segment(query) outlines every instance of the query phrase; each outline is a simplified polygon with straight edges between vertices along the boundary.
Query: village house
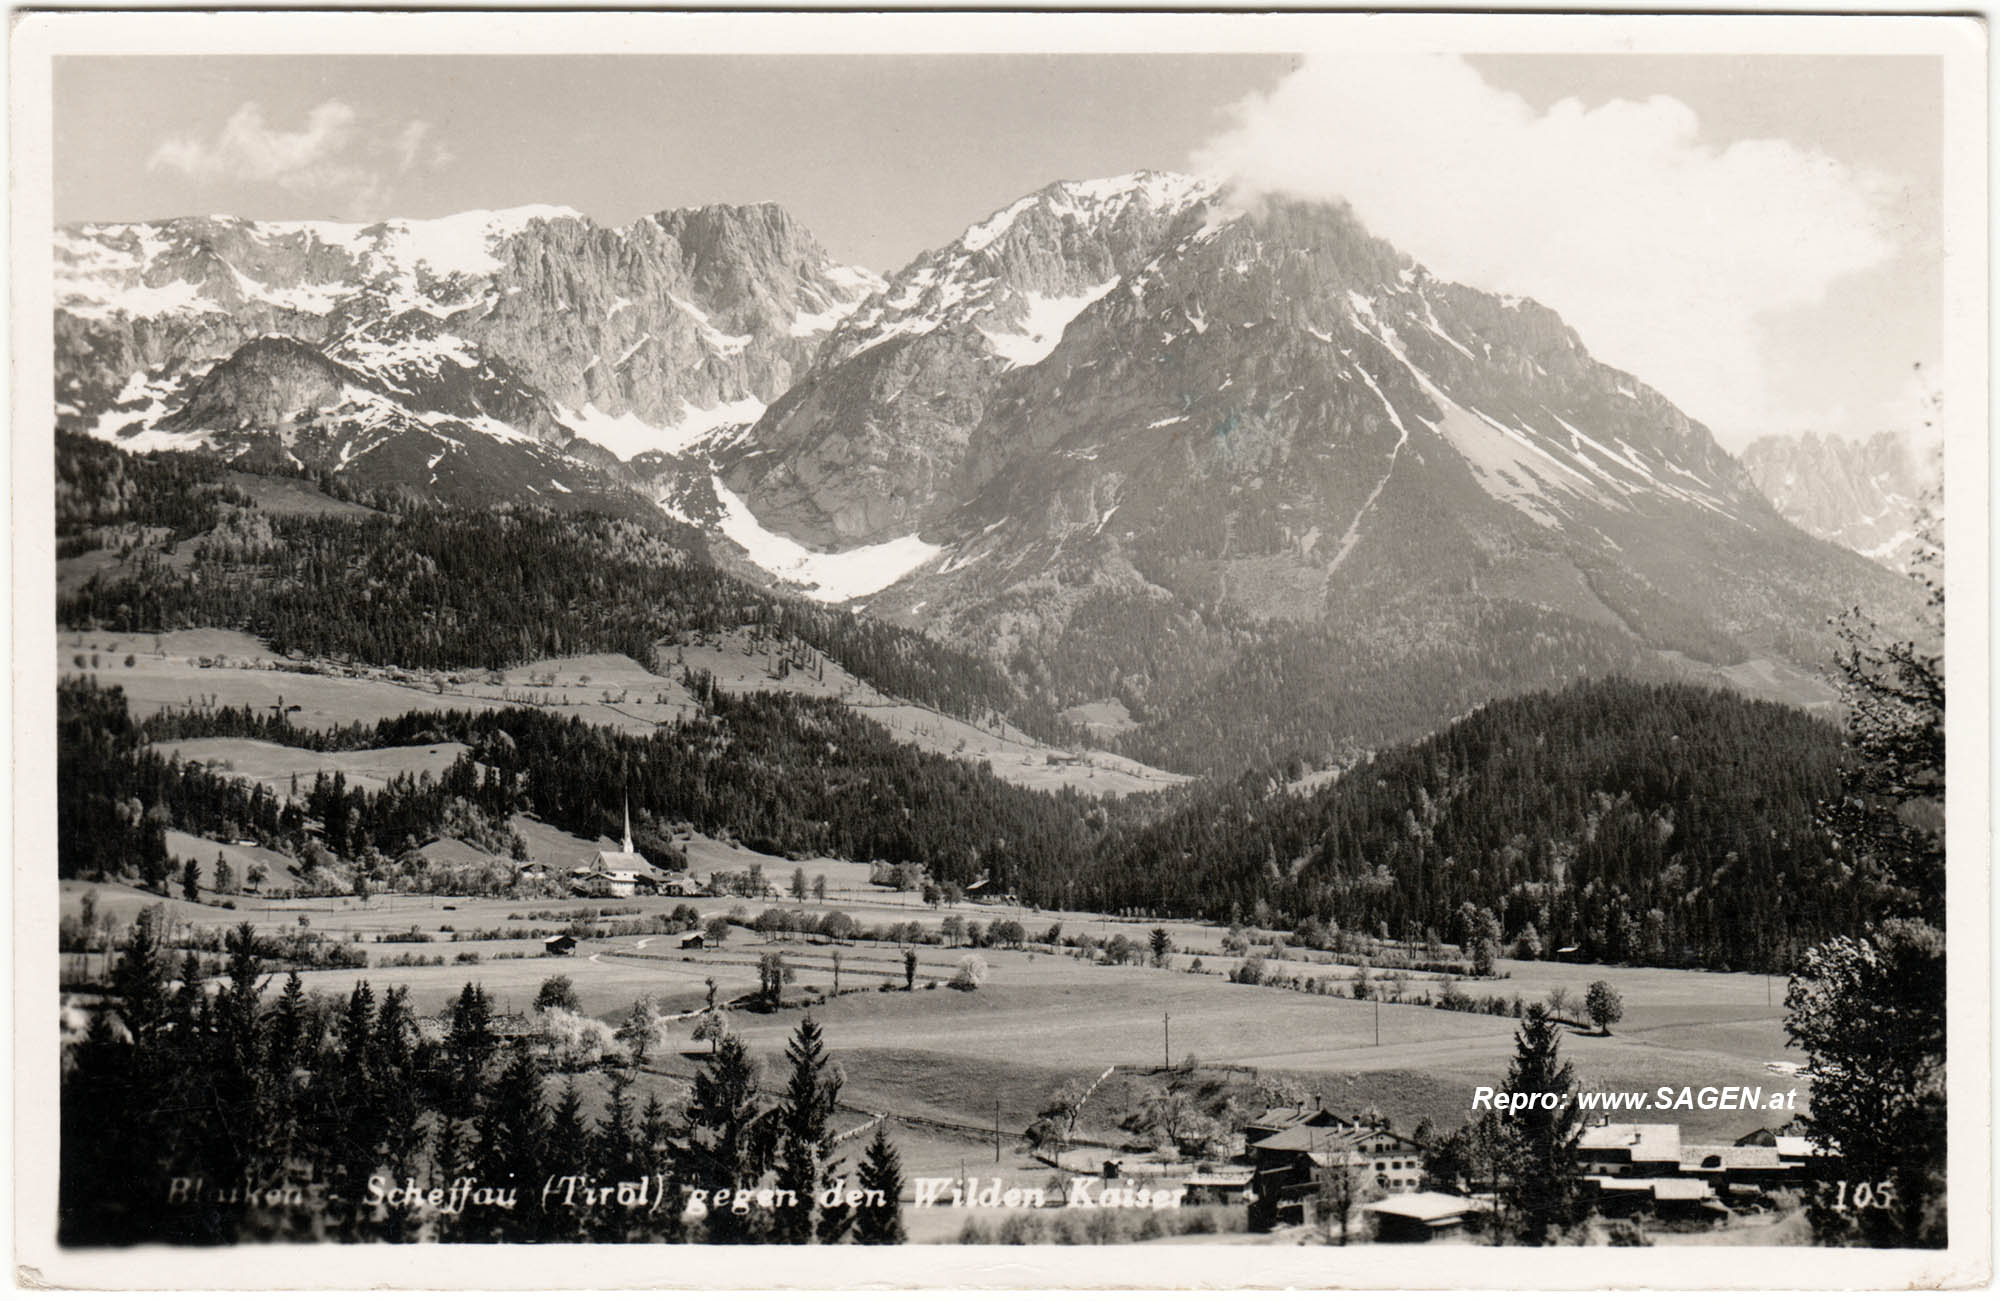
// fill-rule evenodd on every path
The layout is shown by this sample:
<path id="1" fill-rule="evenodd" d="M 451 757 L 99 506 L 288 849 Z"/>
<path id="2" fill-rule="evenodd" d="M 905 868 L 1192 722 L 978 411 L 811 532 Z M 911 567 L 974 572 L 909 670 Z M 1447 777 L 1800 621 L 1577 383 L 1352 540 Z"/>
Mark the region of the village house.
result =
<path id="1" fill-rule="evenodd" d="M 1316 1096 L 1311 1106 L 1282 1107 L 1269 1109 L 1244 1122 L 1242 1127 L 1247 1147 L 1285 1131 L 1301 1126 L 1324 1127 L 1337 1127 L 1352 1124 L 1351 1120 L 1338 1116 L 1323 1107 Z"/>
<path id="2" fill-rule="evenodd" d="M 1424 1178 L 1424 1152 L 1415 1143 L 1378 1124 L 1342 1121 L 1321 1112 L 1312 1119 L 1334 1120 L 1333 1124 L 1301 1123 L 1248 1144 L 1254 1167 L 1252 1214 L 1253 1227 L 1268 1228 L 1280 1224 L 1308 1223 L 1325 1171 L 1343 1166 L 1354 1176 L 1358 1202 L 1368 1200 L 1377 1192 L 1390 1193 L 1417 1192 Z"/>
<path id="3" fill-rule="evenodd" d="M 1480 1213 L 1489 1207 L 1485 1200 L 1432 1191 L 1398 1193 L 1368 1205 L 1364 1211 L 1373 1218 L 1376 1240 L 1386 1242 L 1425 1242 L 1458 1235 L 1473 1229 Z"/>
<path id="4" fill-rule="evenodd" d="M 1629 1178 L 1677 1176 L 1680 1172 L 1681 1154 L 1680 1126 L 1668 1123 L 1601 1122 L 1585 1126 L 1578 1139 L 1577 1150 L 1579 1164 L 1584 1174 Z"/>

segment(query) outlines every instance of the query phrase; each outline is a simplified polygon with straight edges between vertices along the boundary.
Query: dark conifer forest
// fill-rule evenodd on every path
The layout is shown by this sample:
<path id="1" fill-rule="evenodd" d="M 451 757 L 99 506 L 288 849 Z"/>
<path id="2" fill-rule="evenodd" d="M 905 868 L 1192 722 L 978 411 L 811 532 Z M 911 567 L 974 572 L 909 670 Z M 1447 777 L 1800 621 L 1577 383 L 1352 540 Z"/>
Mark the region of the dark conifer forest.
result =
<path id="1" fill-rule="evenodd" d="M 1838 730 L 1801 712 L 1706 689 L 1605 680 L 1498 702 L 1421 742 L 1386 751 L 1313 793 L 1286 794 L 1281 773 L 1199 784 L 1186 793 L 1108 800 L 1021 790 L 981 766 L 916 750 L 835 702 L 771 693 L 712 697 L 711 713 L 636 736 L 531 709 L 420 712 L 328 733 L 266 723 L 249 710 L 177 711 L 134 725 L 118 693 L 73 681 L 63 689 L 64 825 L 79 828 L 61 858 L 65 875 L 100 877 L 145 869 L 149 825 L 211 831 L 227 822 L 295 850 L 315 841 L 338 855 L 408 852 L 466 806 L 494 821 L 525 812 L 581 837 L 616 834 L 623 799 L 655 834 L 681 824 L 773 854 L 924 863 L 940 882 L 984 879 L 1040 908 L 1113 909 L 1292 928 L 1306 922 L 1385 938 L 1463 942 L 1466 910 L 1491 910 L 1509 943 L 1531 928 L 1545 945 L 1612 962 L 1776 970 L 1809 945 L 1872 914 L 1880 885 L 1832 864 L 1817 813 L 1838 792 L 1843 746 Z M 285 803 L 244 781 L 163 759 L 149 743 L 176 736 L 247 734 L 317 750 L 463 741 L 470 752 L 440 778 L 403 778 L 372 794 L 324 780 Z"/>
<path id="2" fill-rule="evenodd" d="M 727 1038 L 702 1062 L 689 1107 L 670 1109 L 630 1071 L 614 1072 L 605 1105 L 588 1115 L 573 1078 L 562 1086 L 506 1025 L 483 987 L 468 982 L 427 1034 L 402 990 L 357 982 L 346 998 L 307 994 L 295 972 L 275 995 L 249 923 L 229 935 L 227 974 L 212 993 L 188 966 L 176 973 L 151 910 L 131 928 L 115 972 L 112 1000 L 95 1013 L 63 1076 L 58 1234 L 69 1247 L 134 1244 L 219 1245 L 258 1241 L 472 1242 L 899 1241 L 899 1184 L 861 1170 L 861 1192 L 880 1192 L 877 1216 L 855 1224 L 814 1210 L 813 1195 L 856 1173 L 834 1150 L 832 1122 L 840 1085 L 809 1017 L 798 1033 L 816 1054 L 794 1073 L 784 1104 L 773 1106 L 741 1041 Z M 769 1209 L 685 1218 L 690 1183 L 750 1189 L 769 1173 L 803 1194 L 804 1216 L 781 1226 Z M 644 1190 L 635 1204 L 581 1195 L 623 1182 Z"/>

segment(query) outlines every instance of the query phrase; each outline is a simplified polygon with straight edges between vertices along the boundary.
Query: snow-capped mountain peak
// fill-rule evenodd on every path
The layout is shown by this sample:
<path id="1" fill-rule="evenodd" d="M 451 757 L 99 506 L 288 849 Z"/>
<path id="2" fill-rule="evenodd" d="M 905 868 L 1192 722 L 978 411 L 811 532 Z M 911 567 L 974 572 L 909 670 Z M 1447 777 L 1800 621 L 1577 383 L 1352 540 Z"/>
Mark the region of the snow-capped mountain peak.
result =
<path id="1" fill-rule="evenodd" d="M 250 339 L 278 334 L 320 349 L 391 394 L 436 396 L 452 386 L 519 388 L 535 396 L 500 403 L 528 421 L 519 431 L 559 445 L 573 434 L 604 434 L 622 457 L 685 445 L 707 425 L 752 418 L 783 390 L 852 307 L 882 286 L 872 272 L 838 264 L 782 209 L 766 204 L 662 211 L 620 230 L 606 230 L 571 208 L 539 205 L 370 223 L 187 218 L 155 223 L 83 225 L 56 232 L 57 349 L 64 362 L 58 416 L 72 428 L 123 430 L 152 420 L 157 404 Z M 477 403 L 477 412 L 505 422 L 509 415 Z M 566 433 L 557 412 L 579 413 Z"/>

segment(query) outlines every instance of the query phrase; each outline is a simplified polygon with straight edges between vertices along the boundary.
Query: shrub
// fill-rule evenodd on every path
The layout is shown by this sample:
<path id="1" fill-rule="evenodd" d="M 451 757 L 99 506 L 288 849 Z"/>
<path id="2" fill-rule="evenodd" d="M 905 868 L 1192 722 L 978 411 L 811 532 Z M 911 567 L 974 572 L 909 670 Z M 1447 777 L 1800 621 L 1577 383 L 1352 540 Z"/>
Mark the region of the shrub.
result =
<path id="1" fill-rule="evenodd" d="M 972 956 L 962 960 L 949 983 L 952 989 L 963 991 L 977 990 L 988 978 L 988 970 L 985 961 L 977 956 Z"/>

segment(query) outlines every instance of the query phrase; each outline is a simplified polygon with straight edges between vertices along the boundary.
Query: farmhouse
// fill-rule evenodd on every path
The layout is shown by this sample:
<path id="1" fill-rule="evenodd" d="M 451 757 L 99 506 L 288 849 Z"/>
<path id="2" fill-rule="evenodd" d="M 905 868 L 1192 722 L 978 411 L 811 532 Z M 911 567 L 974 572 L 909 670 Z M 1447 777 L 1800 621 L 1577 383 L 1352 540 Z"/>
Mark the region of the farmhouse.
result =
<path id="1" fill-rule="evenodd" d="M 1680 1173 L 1681 1155 L 1680 1127 L 1676 1124 L 1604 1123 L 1586 1126 L 1579 1137 L 1577 1147 L 1579 1163 L 1585 1175 L 1603 1175 L 1627 1178 L 1676 1176 Z"/>
<path id="2" fill-rule="evenodd" d="M 1329 1125 L 1301 1124 L 1249 1144 L 1254 1163 L 1252 1217 L 1254 1227 L 1304 1223 L 1317 1196 L 1323 1170 L 1343 1167 L 1352 1172 L 1359 1189 L 1375 1188 L 1392 1193 L 1415 1192 L 1421 1187 L 1424 1171 L 1423 1149 L 1382 1126 L 1355 1121 Z"/>
<path id="3" fill-rule="evenodd" d="M 640 870 L 610 866 L 608 861 L 627 858 L 624 854 L 601 852 L 589 867 L 572 877 L 572 892 L 581 896 L 599 898 L 630 898 L 640 892 L 641 883 L 652 884 L 650 875 L 642 876 Z"/>
<path id="4" fill-rule="evenodd" d="M 964 889 L 964 897 L 975 902 L 996 903 L 1013 903 L 1018 902 L 1015 894 L 989 878 L 982 876 L 967 884 Z"/>
<path id="5" fill-rule="evenodd" d="M 566 956 L 573 953 L 577 945 L 576 937 L 567 933 L 547 937 L 543 940 L 545 954 L 551 956 Z"/>
<path id="6" fill-rule="evenodd" d="M 1386 1242 L 1425 1242 L 1455 1234 L 1467 1228 L 1469 1221 L 1481 1211 L 1483 1204 L 1474 1199 L 1438 1192 L 1404 1192 L 1366 1206 L 1365 1211 L 1375 1218 L 1377 1239 Z"/>
<path id="7" fill-rule="evenodd" d="M 1311 1106 L 1272 1108 L 1243 1123 L 1246 1145 L 1252 1145 L 1280 1133 L 1300 1126 L 1323 1127 L 1337 1127 L 1353 1123 L 1325 1109 L 1317 1097 Z"/>

